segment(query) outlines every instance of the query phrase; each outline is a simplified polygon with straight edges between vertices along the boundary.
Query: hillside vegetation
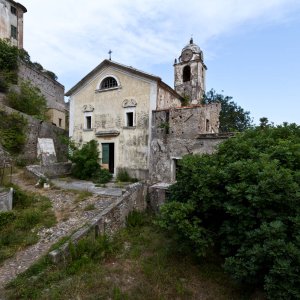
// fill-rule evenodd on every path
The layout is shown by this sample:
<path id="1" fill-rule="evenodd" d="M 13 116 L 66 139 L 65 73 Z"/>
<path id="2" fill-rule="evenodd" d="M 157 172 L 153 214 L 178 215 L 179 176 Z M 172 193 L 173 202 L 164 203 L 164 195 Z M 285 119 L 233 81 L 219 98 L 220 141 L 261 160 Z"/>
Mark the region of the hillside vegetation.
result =
<path id="1" fill-rule="evenodd" d="M 263 287 L 269 299 L 300 299 L 300 126 L 293 124 L 284 124 L 276 127 L 269 125 L 264 118 L 262 125 L 239 134 L 220 145 L 218 151 L 212 155 L 192 155 L 184 157 L 181 164 L 177 182 L 171 189 L 170 201 L 162 208 L 160 225 L 178 240 L 178 244 L 196 253 L 200 257 L 207 257 L 212 250 L 224 258 L 224 269 L 235 281 L 254 287 Z"/>

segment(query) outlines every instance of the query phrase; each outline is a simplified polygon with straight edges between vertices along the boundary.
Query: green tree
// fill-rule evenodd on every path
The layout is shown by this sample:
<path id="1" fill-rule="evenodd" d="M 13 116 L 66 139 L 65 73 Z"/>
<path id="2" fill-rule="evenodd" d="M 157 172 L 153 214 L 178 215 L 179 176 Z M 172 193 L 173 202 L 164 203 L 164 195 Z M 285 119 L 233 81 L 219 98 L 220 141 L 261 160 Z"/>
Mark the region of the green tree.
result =
<path id="1" fill-rule="evenodd" d="M 161 210 L 161 218 L 159 222 L 161 226 L 169 230 L 186 245 L 194 250 L 199 256 L 205 256 L 212 247 L 225 259 L 224 268 L 235 280 L 255 286 L 263 286 L 269 299 L 300 299 L 300 126 L 286 123 L 280 126 L 275 127 L 271 125 L 249 129 L 229 139 L 219 146 L 218 151 L 212 155 L 190 155 L 183 158 L 176 184 L 172 186 L 171 191 L 170 202 L 164 205 Z"/>
<path id="2" fill-rule="evenodd" d="M 219 128 L 221 132 L 242 131 L 252 126 L 252 120 L 250 116 L 250 112 L 246 111 L 235 103 L 230 96 L 225 96 L 221 94 L 215 93 L 217 92 L 212 89 L 205 94 L 204 94 L 202 102 L 205 104 L 215 103 L 217 102 L 221 103 L 220 122 Z"/>
<path id="3" fill-rule="evenodd" d="M 1 39 L 0 40 L 0 92 L 6 92 L 10 83 L 14 83 L 13 84 L 17 83 L 18 58 L 19 52 L 18 48 L 14 46 L 9 45 L 5 40 Z"/>
<path id="4" fill-rule="evenodd" d="M 29 81 L 25 82 L 25 81 L 20 84 L 20 91 L 10 91 L 7 95 L 6 99 L 9 106 L 17 110 L 42 120 L 46 120 L 47 103 L 45 98 L 37 87 L 33 86 Z"/>

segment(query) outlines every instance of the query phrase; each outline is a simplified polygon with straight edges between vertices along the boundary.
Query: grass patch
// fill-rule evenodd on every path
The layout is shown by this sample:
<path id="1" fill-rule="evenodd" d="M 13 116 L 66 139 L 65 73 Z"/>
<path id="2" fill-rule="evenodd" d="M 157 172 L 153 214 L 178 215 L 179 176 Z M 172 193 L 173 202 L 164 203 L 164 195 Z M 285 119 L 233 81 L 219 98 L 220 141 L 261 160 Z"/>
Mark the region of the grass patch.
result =
<path id="1" fill-rule="evenodd" d="M 89 211 L 97 209 L 96 208 L 94 204 L 88 204 L 84 209 L 84 211 Z"/>
<path id="2" fill-rule="evenodd" d="M 27 271 L 19 276 L 6 288 L 7 294 L 7 299 L 146 299 L 249 299 L 249 294 L 232 283 L 215 261 L 214 256 L 206 261 L 198 262 L 192 254 L 183 254 L 178 252 L 176 243 L 167 236 L 153 224 L 151 216 L 134 212 L 127 219 L 127 228 L 119 231 L 112 240 L 104 236 L 96 238 L 92 234 L 80 242 L 77 247 L 72 247 L 70 261 L 65 265 L 54 265 L 45 257 Z"/>
<path id="3" fill-rule="evenodd" d="M 93 193 L 88 191 L 76 191 L 77 195 L 74 201 L 76 203 L 78 203 L 85 200 L 90 197 L 93 196 Z"/>
<path id="4" fill-rule="evenodd" d="M 18 187 L 14 186 L 13 210 L 9 212 L 4 212 L 0 213 L 0 263 L 6 259 L 14 255 L 16 252 L 25 247 L 33 244 L 38 241 L 37 233 L 39 228 L 44 227 L 50 227 L 54 225 L 56 221 L 54 214 L 51 209 L 51 203 L 49 199 L 42 196 L 21 191 Z"/>

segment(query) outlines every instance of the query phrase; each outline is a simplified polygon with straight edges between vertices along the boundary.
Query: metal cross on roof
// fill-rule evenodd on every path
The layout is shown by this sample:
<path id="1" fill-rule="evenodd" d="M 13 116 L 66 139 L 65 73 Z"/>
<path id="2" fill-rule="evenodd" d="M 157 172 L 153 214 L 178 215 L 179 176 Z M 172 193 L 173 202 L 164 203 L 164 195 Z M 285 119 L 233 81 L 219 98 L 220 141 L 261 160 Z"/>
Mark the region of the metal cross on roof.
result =
<path id="1" fill-rule="evenodd" d="M 108 53 L 109 55 L 109 60 L 111 60 L 111 55 L 112 51 L 110 49 Z"/>

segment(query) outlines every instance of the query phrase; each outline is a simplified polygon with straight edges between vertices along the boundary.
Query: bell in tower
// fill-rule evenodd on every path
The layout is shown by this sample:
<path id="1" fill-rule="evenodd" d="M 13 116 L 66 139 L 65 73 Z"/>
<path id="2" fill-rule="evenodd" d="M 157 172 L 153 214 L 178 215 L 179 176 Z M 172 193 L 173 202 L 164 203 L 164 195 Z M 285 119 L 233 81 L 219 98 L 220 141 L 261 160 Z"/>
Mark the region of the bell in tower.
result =
<path id="1" fill-rule="evenodd" d="M 189 44 L 184 47 L 178 60 L 179 61 L 175 60 L 174 67 L 174 87 L 175 91 L 183 97 L 188 99 L 189 104 L 200 104 L 202 98 L 205 91 L 205 73 L 207 69 L 203 61 L 203 53 L 198 45 L 194 44 L 192 37 Z"/>

